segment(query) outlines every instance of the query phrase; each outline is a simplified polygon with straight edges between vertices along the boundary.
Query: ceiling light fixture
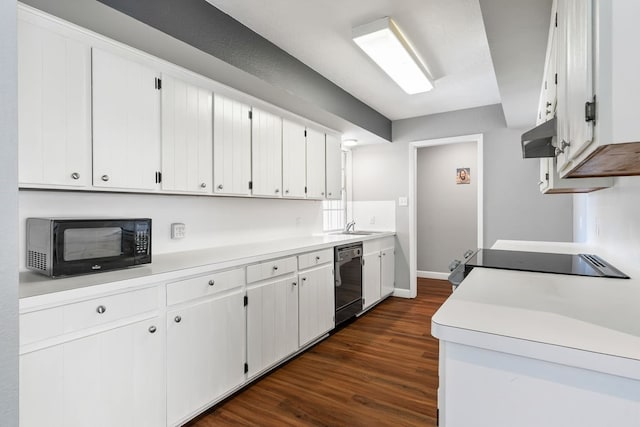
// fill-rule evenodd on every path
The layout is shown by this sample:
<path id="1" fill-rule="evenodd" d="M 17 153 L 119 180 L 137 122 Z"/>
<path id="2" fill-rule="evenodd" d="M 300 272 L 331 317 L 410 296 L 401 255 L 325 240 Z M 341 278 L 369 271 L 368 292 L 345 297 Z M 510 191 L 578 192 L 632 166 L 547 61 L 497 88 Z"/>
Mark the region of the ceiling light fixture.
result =
<path id="1" fill-rule="evenodd" d="M 368 55 L 408 94 L 415 94 L 429 91 L 434 87 L 427 69 L 398 27 L 391 18 L 386 17 L 352 29 L 352 35 L 354 42 Z"/>
<path id="2" fill-rule="evenodd" d="M 346 139 L 342 141 L 342 145 L 345 147 L 353 147 L 359 144 L 357 139 Z"/>

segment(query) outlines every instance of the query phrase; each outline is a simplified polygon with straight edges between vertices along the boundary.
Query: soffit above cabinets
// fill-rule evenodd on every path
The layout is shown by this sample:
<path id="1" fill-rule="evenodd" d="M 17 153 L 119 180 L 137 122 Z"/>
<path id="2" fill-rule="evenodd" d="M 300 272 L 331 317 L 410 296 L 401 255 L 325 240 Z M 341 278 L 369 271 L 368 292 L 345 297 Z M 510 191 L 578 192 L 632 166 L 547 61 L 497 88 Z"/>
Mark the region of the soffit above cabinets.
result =
<path id="1" fill-rule="evenodd" d="M 211 4 L 253 30 L 390 119 L 395 120 L 500 103 L 500 97 L 478 0 L 407 0 L 392 2 L 380 0 L 352 0 L 348 2 L 320 2 L 308 0 L 271 0 L 266 8 L 265 3 L 254 0 L 237 1 L 229 0 L 206 0 Z M 352 40 L 352 28 L 386 16 L 393 17 L 427 65 L 435 81 L 435 89 L 427 93 L 408 95 L 366 56 Z"/>

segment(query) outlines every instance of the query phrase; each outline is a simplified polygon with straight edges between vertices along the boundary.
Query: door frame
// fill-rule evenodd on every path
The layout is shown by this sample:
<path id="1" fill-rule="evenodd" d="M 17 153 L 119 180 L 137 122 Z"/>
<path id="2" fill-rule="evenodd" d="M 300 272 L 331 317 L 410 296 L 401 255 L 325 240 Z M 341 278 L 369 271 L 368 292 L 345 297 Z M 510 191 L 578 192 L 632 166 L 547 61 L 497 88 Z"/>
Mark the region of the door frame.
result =
<path id="1" fill-rule="evenodd" d="M 417 141 L 409 143 L 409 196 L 411 201 L 409 212 L 409 237 L 410 297 L 414 299 L 417 295 L 417 177 L 417 150 L 420 148 L 460 143 L 469 142 L 475 142 L 477 149 L 477 170 L 475 177 L 477 184 L 477 238 L 478 248 L 483 247 L 483 241 L 484 237 L 483 228 L 483 134 L 472 134 L 443 138 Z M 435 273 L 428 276 L 439 279 L 446 279 L 449 273 Z"/>

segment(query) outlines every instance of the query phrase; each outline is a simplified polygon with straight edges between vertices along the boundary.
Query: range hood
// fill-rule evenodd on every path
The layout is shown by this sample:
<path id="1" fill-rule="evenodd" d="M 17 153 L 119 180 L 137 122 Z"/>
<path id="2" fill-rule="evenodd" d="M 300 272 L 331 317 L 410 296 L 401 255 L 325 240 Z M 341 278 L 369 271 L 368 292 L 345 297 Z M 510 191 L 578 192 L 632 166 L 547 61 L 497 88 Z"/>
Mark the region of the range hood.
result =
<path id="1" fill-rule="evenodd" d="M 555 148 L 552 143 L 553 137 L 557 135 L 557 119 L 555 117 L 524 133 L 521 138 L 523 158 L 538 158 L 555 157 Z"/>

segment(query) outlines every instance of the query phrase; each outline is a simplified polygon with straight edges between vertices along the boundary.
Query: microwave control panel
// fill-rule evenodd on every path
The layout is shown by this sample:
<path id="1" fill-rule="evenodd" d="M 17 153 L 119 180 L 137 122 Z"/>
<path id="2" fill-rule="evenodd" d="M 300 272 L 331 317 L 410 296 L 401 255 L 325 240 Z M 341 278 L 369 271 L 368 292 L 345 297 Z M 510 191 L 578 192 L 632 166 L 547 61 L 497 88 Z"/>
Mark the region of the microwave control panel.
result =
<path id="1" fill-rule="evenodd" d="M 135 227 L 135 255 L 142 255 L 150 253 L 150 232 L 149 225 L 145 222 L 136 222 Z"/>

